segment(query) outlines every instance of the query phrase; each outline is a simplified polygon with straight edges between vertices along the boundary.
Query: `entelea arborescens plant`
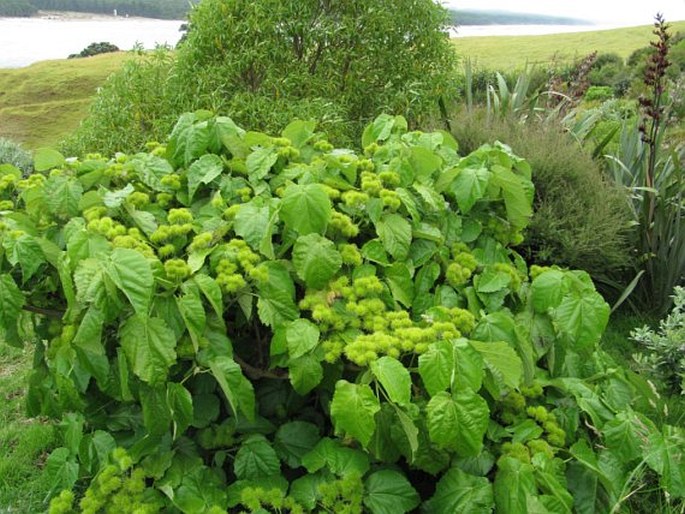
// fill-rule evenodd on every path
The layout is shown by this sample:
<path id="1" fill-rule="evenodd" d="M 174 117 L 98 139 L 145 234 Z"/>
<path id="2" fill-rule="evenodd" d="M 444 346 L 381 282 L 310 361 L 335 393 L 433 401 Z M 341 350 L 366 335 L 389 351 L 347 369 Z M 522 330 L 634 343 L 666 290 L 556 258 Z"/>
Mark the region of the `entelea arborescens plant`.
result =
<path id="1" fill-rule="evenodd" d="M 533 193 L 530 167 L 504 144 L 485 145 L 463 158 L 449 133 L 408 132 L 405 118 L 382 115 L 363 131 L 363 154 L 333 147 L 309 122 L 294 121 L 277 137 L 242 130 L 229 119 L 202 112 L 182 115 L 166 145 L 152 144 L 148 153 L 66 160 L 54 151 L 37 153 L 34 174 L 25 180 L 14 166 L 0 166 L 1 202 L 0 325 L 9 344 L 32 344 L 35 355 L 28 396 L 29 412 L 61 418 L 64 445 L 48 456 L 45 473 L 54 493 L 50 513 L 150 512 L 397 513 L 418 510 L 435 514 L 461 512 L 606 512 L 620 507 L 639 470 L 649 465 L 672 500 L 685 494 L 682 466 L 685 438 L 682 427 L 657 427 L 637 410 L 653 394 L 644 381 L 619 369 L 596 347 L 610 311 L 585 272 L 530 266 L 513 250 L 530 218 Z"/>

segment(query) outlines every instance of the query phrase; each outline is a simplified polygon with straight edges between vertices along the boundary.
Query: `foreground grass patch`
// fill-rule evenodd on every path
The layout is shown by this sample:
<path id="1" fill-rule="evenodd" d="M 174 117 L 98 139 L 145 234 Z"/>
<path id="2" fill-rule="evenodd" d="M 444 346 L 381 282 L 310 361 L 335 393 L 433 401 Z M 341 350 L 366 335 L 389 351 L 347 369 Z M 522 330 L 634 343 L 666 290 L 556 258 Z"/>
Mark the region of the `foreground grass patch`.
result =
<path id="1" fill-rule="evenodd" d="M 562 65 L 583 57 L 594 51 L 602 53 L 615 53 L 626 59 L 634 50 L 648 45 L 652 37 L 652 25 L 586 32 L 531 36 L 497 36 L 457 38 L 453 40 L 456 49 L 460 56 L 471 58 L 477 67 L 502 71 L 508 71 L 520 68 L 526 65 Z M 672 32 L 685 31 L 685 21 L 671 23 Z"/>
<path id="2" fill-rule="evenodd" d="M 42 420 L 26 418 L 24 406 L 27 377 L 30 368 L 32 355 L 30 351 L 17 349 L 0 344 L 0 513 L 31 513 L 43 511 L 47 506 L 43 503 L 49 489 L 42 477 L 42 466 L 55 441 L 55 430 L 53 425 Z"/>
<path id="3" fill-rule="evenodd" d="M 87 113 L 89 104 L 98 87 L 102 85 L 108 76 L 119 68 L 129 54 L 121 52 L 101 55 L 83 59 L 43 61 L 24 68 L 0 70 L 0 135 L 24 144 L 28 148 L 34 149 L 43 146 L 53 146 L 76 129 Z"/>

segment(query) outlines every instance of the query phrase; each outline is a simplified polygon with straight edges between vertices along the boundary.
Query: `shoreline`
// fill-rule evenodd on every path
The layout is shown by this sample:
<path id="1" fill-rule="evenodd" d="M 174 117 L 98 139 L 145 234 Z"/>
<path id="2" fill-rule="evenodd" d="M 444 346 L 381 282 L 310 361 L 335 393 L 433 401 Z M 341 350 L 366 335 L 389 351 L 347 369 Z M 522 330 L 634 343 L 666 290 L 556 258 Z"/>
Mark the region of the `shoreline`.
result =
<path id="1" fill-rule="evenodd" d="M 70 11 L 58 11 L 40 10 L 28 19 L 37 19 L 59 21 L 91 21 L 95 22 L 100 21 L 120 21 L 143 20 L 150 20 L 172 22 L 185 22 L 185 20 L 166 19 L 158 18 L 152 18 L 137 16 L 133 16 L 119 15 L 115 16 L 112 14 L 94 13 Z"/>

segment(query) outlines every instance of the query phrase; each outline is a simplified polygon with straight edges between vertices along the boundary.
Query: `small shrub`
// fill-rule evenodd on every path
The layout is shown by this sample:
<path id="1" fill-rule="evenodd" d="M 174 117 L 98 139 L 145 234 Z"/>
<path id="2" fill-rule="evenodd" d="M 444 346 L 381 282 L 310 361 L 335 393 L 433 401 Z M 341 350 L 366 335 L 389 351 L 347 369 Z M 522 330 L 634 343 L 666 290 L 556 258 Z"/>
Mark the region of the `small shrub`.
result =
<path id="1" fill-rule="evenodd" d="M 520 249 L 529 261 L 547 263 L 554 262 L 562 265 L 586 270 L 595 280 L 603 282 L 630 264 L 629 216 L 624 193 L 605 180 L 597 164 L 566 134 L 531 121 L 524 125 L 507 119 L 484 122 L 482 112 L 472 116 L 462 117 L 453 122 L 454 134 L 464 152 L 469 152 L 486 142 L 497 140 L 506 141 L 518 155 L 525 155 L 531 165 L 536 192 L 533 218 L 527 232 L 525 241 Z"/>
<path id="2" fill-rule="evenodd" d="M 685 287 L 678 286 L 674 290 L 673 298 L 674 306 L 670 314 L 660 322 L 658 330 L 653 330 L 646 325 L 631 332 L 631 339 L 643 347 L 647 351 L 633 356 L 641 370 L 655 378 L 664 385 L 669 393 L 676 394 L 685 394 Z"/>
<path id="3" fill-rule="evenodd" d="M 584 100 L 589 102 L 592 101 L 597 101 L 602 102 L 608 100 L 612 98 L 614 93 L 612 87 L 608 86 L 590 86 L 584 96 Z"/>
<path id="4" fill-rule="evenodd" d="M 0 138 L 0 164 L 10 164 L 20 169 L 24 174 L 28 174 L 32 169 L 32 158 L 30 153 L 25 150 L 17 143 L 5 138 Z"/>
<path id="5" fill-rule="evenodd" d="M 117 52 L 121 50 L 116 46 L 108 42 L 101 42 L 99 43 L 92 43 L 79 53 L 77 54 L 72 54 L 68 56 L 68 59 L 88 57 L 106 53 Z"/>

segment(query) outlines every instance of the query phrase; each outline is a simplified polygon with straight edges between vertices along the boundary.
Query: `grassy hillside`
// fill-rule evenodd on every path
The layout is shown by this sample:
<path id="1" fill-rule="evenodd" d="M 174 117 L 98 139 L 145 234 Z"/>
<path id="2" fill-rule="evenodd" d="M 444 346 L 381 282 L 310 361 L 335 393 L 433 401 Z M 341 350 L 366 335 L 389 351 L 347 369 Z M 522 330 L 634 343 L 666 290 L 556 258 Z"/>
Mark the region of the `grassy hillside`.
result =
<path id="1" fill-rule="evenodd" d="M 651 24 L 645 26 L 586 32 L 531 36 L 498 36 L 457 38 L 453 40 L 458 53 L 464 57 L 470 57 L 477 67 L 506 71 L 524 66 L 528 64 L 546 65 L 569 62 L 595 51 L 602 53 L 611 52 L 616 53 L 625 58 L 638 48 L 648 45 L 653 38 Z M 677 31 L 685 32 L 685 21 L 671 23 L 673 34 Z"/>
<path id="2" fill-rule="evenodd" d="M 91 100 L 97 89 L 111 73 L 118 69 L 128 55 L 122 52 L 102 55 L 81 59 L 44 61 L 24 68 L 14 69 L 0 69 L 0 135 L 22 143 L 28 148 L 54 145 L 74 130 L 86 114 Z"/>

